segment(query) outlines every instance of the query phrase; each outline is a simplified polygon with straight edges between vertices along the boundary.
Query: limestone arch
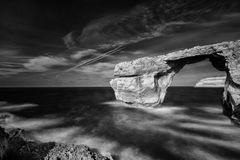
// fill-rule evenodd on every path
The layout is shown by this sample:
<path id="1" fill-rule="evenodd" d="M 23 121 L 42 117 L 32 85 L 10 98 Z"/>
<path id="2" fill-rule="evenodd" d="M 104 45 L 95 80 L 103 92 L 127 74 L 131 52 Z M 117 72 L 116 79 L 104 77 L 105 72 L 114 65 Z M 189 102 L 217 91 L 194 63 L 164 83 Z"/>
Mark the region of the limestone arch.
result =
<path id="1" fill-rule="evenodd" d="M 132 61 L 119 63 L 115 67 L 114 73 L 115 77 L 110 83 L 115 92 L 116 99 L 132 104 L 136 106 L 153 107 L 157 107 L 163 102 L 167 89 L 170 85 L 172 81 L 175 74 L 181 70 L 184 65 L 188 64 L 195 63 L 204 59 L 209 59 L 213 66 L 219 70 L 225 71 L 227 76 L 224 89 L 223 98 L 223 102 L 228 108 L 232 109 L 232 115 L 239 116 L 240 120 L 240 40 L 238 41 L 233 41 L 203 46 L 197 46 L 192 48 L 169 53 L 168 54 L 155 57 L 145 57 L 137 59 Z"/>

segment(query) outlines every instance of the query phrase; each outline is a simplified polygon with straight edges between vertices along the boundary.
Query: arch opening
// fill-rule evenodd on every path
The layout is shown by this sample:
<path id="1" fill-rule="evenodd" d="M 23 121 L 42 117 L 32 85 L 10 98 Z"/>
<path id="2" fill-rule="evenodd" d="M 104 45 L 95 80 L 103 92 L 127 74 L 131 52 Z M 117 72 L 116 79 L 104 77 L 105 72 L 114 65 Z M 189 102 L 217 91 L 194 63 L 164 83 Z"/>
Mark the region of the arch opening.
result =
<path id="1" fill-rule="evenodd" d="M 211 79 L 209 80 L 212 80 L 212 86 L 211 85 L 211 84 L 205 86 L 205 87 L 215 87 L 219 86 L 214 86 L 214 80 L 217 81 L 218 76 L 222 81 L 224 79 L 221 77 L 226 77 L 228 70 L 225 65 L 226 63 L 225 58 L 221 56 L 212 54 L 214 55 L 208 55 L 192 57 L 182 59 L 175 61 L 173 61 L 167 62 L 171 65 L 181 64 L 182 66 L 177 70 L 176 74 L 173 79 L 171 86 L 196 86 L 196 85 L 200 80 L 204 80 L 206 78 L 210 78 L 212 77 L 217 79 Z M 222 82 L 220 87 L 224 87 Z M 200 86 L 200 87 L 204 87 L 204 86 Z"/>

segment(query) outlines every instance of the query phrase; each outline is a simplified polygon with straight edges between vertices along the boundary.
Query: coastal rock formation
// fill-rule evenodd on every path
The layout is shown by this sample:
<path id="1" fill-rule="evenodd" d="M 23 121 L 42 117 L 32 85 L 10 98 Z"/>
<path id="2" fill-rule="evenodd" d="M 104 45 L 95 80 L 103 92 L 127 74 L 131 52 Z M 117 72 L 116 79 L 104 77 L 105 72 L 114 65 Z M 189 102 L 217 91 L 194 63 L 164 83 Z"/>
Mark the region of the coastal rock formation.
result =
<path id="1" fill-rule="evenodd" d="M 196 83 L 195 87 L 224 87 L 226 79 L 226 77 L 224 76 L 221 76 L 217 77 L 210 77 L 202 79 L 198 82 Z"/>
<path id="2" fill-rule="evenodd" d="M 226 79 L 223 96 L 223 103 L 233 110 L 232 111 L 233 115 L 240 118 L 240 48 L 240 40 L 236 41 L 224 42 L 215 44 L 203 46 L 198 46 L 188 49 L 173 52 L 163 55 L 155 57 L 146 57 L 137 59 L 132 61 L 119 63 L 115 67 L 114 74 L 115 78 L 109 82 L 110 83 L 115 92 L 116 99 L 117 99 L 136 106 L 152 107 L 156 107 L 163 102 L 167 89 L 170 85 L 172 81 L 174 76 L 184 65 L 201 61 L 205 59 L 209 59 L 213 66 L 219 70 L 226 71 L 227 76 Z"/>
<path id="3" fill-rule="evenodd" d="M 109 155 L 105 156 L 95 151 L 84 145 L 64 144 L 52 142 L 42 143 L 29 140 L 24 136 L 24 131 L 20 129 L 11 129 L 6 131 L 6 130 L 0 127 L 0 160 L 81 160 L 112 160 L 112 157 Z"/>

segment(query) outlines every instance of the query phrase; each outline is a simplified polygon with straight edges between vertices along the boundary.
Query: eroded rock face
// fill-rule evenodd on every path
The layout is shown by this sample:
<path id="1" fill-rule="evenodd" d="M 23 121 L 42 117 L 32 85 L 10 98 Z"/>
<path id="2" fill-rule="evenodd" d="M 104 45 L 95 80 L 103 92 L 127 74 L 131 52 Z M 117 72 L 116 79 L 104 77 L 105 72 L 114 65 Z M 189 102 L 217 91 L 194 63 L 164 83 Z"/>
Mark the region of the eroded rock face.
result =
<path id="1" fill-rule="evenodd" d="M 226 71 L 227 75 L 223 96 L 223 100 L 229 105 L 233 112 L 236 112 L 238 107 L 240 108 L 240 44 L 240 40 L 237 41 L 223 42 L 221 43 L 203 46 L 198 46 L 188 49 L 178 51 L 155 57 L 146 57 L 137 59 L 132 61 L 119 63 L 115 66 L 114 75 L 116 78 L 110 81 L 110 83 L 115 92 L 116 99 L 132 104 L 136 106 L 156 107 L 163 102 L 167 89 L 170 85 L 172 81 L 174 76 L 184 65 L 197 62 L 208 58 L 215 68 Z"/>

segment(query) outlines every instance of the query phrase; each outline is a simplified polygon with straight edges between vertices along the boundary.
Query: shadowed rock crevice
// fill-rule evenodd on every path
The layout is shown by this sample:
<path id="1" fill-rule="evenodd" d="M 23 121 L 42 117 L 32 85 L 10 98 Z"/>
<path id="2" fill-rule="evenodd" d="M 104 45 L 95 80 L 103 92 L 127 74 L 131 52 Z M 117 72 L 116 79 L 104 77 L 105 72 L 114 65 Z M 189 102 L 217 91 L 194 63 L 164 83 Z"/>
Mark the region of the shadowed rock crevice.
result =
<path id="1" fill-rule="evenodd" d="M 214 67 L 218 70 L 221 71 L 226 71 L 227 73 L 228 69 L 225 65 L 226 63 L 226 61 L 224 57 L 219 55 L 215 53 L 216 54 L 213 54 L 209 56 L 209 60 Z"/>
<path id="2" fill-rule="evenodd" d="M 229 42 L 224 42 L 210 45 L 202 46 L 197 46 L 192 48 L 169 53 L 168 54 L 155 57 L 147 57 L 141 58 L 128 62 L 124 62 L 120 63 L 115 66 L 114 75 L 117 77 L 110 81 L 110 83 L 115 92 L 116 99 L 132 104 L 135 106 L 155 107 L 163 102 L 166 94 L 167 88 L 171 85 L 174 75 L 180 71 L 186 64 L 190 64 L 198 62 L 203 60 L 208 59 L 215 68 L 221 71 L 226 71 L 227 75 L 223 95 L 223 103 L 228 106 L 230 110 L 232 110 L 231 114 L 233 118 L 240 119 L 239 114 L 235 112 L 239 112 L 238 106 L 240 105 L 240 41 L 231 41 Z"/>

